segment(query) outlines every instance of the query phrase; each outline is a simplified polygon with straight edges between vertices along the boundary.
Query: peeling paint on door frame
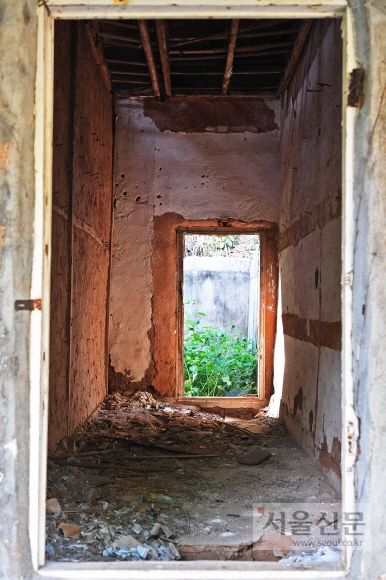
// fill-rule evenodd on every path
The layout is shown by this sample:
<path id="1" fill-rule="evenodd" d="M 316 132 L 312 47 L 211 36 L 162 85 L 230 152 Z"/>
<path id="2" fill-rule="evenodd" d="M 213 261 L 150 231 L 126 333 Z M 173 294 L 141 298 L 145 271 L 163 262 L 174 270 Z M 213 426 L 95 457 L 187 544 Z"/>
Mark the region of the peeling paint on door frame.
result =
<path id="1" fill-rule="evenodd" d="M 153 578 L 200 578 L 204 569 L 206 579 L 234 578 L 235 571 L 233 562 L 221 562 L 221 566 L 211 566 L 198 562 L 194 569 L 177 562 L 175 567 L 147 564 L 141 570 L 130 562 L 123 569 L 121 564 L 77 565 L 53 562 L 44 567 L 46 467 L 49 350 L 51 231 L 52 136 L 53 114 L 53 19 L 209 18 L 328 18 L 343 17 L 344 59 L 343 82 L 343 266 L 342 276 L 343 312 L 343 438 L 344 446 L 342 470 L 343 480 L 343 510 L 355 512 L 354 467 L 357 456 L 358 424 L 354 409 L 352 360 L 353 292 L 352 292 L 354 233 L 353 169 L 354 165 L 354 125 L 358 109 L 347 107 L 349 71 L 359 67 L 356 59 L 352 16 L 345 0 L 319 0 L 316 5 L 303 0 L 232 0 L 226 4 L 219 0 L 202 0 L 200 4 L 184 1 L 177 4 L 171 0 L 132 0 L 129 4 L 118 5 L 112 0 L 83 0 L 78 5 L 76 0 L 49 0 L 40 3 L 38 10 L 38 27 L 35 123 L 35 150 L 36 194 L 35 201 L 33 274 L 30 299 L 42 298 L 42 310 L 34 310 L 31 314 L 30 357 L 30 457 L 29 530 L 33 565 L 40 577 L 61 578 L 126 578 L 134 572 L 136 578 L 148 578 L 151 569 Z M 349 549 L 345 553 L 345 570 L 290 570 L 279 565 L 272 566 L 268 563 L 239 563 L 237 569 L 238 578 L 315 578 L 344 578 L 350 565 L 351 553 Z"/>

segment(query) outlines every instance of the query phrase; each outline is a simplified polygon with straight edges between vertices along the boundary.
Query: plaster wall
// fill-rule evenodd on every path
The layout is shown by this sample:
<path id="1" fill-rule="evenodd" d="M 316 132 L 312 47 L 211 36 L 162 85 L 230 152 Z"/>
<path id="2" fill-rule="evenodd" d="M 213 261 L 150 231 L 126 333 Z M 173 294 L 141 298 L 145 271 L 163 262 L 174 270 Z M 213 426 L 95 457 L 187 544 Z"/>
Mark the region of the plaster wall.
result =
<path id="1" fill-rule="evenodd" d="M 51 452 L 64 436 L 72 434 L 102 400 L 107 392 L 107 319 L 112 201 L 112 151 L 113 147 L 112 98 L 102 76 L 89 29 L 84 23 L 64 22 L 55 23 L 55 99 L 54 122 L 52 261 L 51 292 L 49 430 L 48 444 Z"/>
<path id="2" fill-rule="evenodd" d="M 216 257 L 200 257 L 186 256 L 183 264 L 184 276 L 184 304 L 189 301 L 196 304 L 185 305 L 185 317 L 200 321 L 200 326 L 212 325 L 228 333 L 233 323 L 235 326 L 235 332 L 241 332 L 244 336 L 248 336 L 248 327 L 250 280 L 250 268 L 251 262 L 250 258 Z M 206 316 L 202 317 L 196 312 L 204 312 Z"/>
<path id="3" fill-rule="evenodd" d="M 29 516 L 29 440 L 30 416 L 29 412 L 30 392 L 29 378 L 30 364 L 30 323 L 31 313 L 27 311 L 15 312 L 14 300 L 30 298 L 34 232 L 35 172 L 34 167 L 34 91 L 36 64 L 36 2 L 32 0 L 20 1 L 0 3 L 0 47 L 2 80 L 0 90 L 0 391 L 0 514 L 0 578 L 14 580 L 27 577 L 31 572 L 31 555 L 28 532 Z"/>
<path id="4" fill-rule="evenodd" d="M 110 327 L 110 382 L 130 389 L 151 382 L 165 394 L 174 395 L 174 374 L 175 360 L 176 319 L 175 315 L 176 261 L 176 236 L 171 234 L 179 224 L 222 218 L 250 222 L 262 220 L 276 223 L 278 216 L 278 126 L 275 119 L 276 102 L 266 103 L 261 99 L 242 99 L 234 113 L 235 100 L 231 98 L 216 112 L 211 99 L 187 98 L 153 108 L 146 101 L 120 98 L 116 104 L 117 118 L 115 160 L 114 216 Z M 171 360 L 163 360 L 156 354 L 157 333 L 162 332 L 162 342 L 168 344 Z M 207 108 L 212 109 L 212 125 L 208 126 Z M 185 124 L 181 124 L 185 114 Z"/>
<path id="5" fill-rule="evenodd" d="M 364 69 L 364 81 L 360 106 L 357 110 L 355 122 L 354 147 L 353 200 L 355 226 L 352 233 L 353 238 L 348 240 L 353 246 L 353 274 L 347 276 L 346 283 L 353 290 L 353 320 L 352 335 L 353 343 L 351 355 L 352 359 L 354 396 L 348 420 L 355 422 L 357 435 L 356 456 L 354 471 L 356 500 L 366 505 L 365 518 L 373 515 L 371 526 L 366 529 L 365 540 L 371 541 L 371 551 L 363 553 L 355 551 L 352 564 L 353 576 L 386 579 L 385 549 L 386 543 L 384 524 L 386 517 L 386 459 L 383 434 L 386 430 L 386 391 L 385 387 L 386 363 L 384 352 L 386 341 L 386 287 L 385 282 L 386 246 L 386 219 L 385 196 L 386 170 L 386 64 L 384 56 L 386 49 L 386 6 L 383 0 L 362 1 L 358 3 L 352 2 L 358 65 Z"/>
<path id="6" fill-rule="evenodd" d="M 284 367 L 282 400 L 280 413 L 295 440 L 318 460 L 336 488 L 340 490 L 341 428 L 341 178 L 341 108 L 342 48 L 340 21 L 316 21 L 283 100 L 281 123 L 280 176 L 279 261 L 282 304 L 282 322 L 284 333 Z"/>
<path id="7" fill-rule="evenodd" d="M 55 32 L 54 73 L 54 95 L 55 109 L 54 116 L 53 191 L 51 277 L 50 364 L 49 421 L 49 435 L 50 449 L 53 450 L 57 442 L 68 434 L 69 375 L 71 292 L 71 222 L 69 218 L 72 212 L 72 181 L 75 80 L 76 28 L 72 22 L 56 23 Z"/>

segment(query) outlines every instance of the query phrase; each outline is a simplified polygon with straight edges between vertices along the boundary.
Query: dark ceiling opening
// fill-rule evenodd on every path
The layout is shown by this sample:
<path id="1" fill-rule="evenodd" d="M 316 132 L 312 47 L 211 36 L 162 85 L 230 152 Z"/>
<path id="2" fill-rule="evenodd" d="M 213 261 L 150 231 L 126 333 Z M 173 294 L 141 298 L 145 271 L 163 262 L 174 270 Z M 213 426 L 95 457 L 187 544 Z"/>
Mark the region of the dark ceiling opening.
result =
<path id="1" fill-rule="evenodd" d="M 277 96 L 282 90 L 307 38 L 312 22 L 303 20 L 209 20 L 161 20 L 117 21 L 101 20 L 94 23 L 110 71 L 113 90 L 127 95 L 138 96 L 154 96 L 162 99 L 182 95 L 250 95 Z"/>

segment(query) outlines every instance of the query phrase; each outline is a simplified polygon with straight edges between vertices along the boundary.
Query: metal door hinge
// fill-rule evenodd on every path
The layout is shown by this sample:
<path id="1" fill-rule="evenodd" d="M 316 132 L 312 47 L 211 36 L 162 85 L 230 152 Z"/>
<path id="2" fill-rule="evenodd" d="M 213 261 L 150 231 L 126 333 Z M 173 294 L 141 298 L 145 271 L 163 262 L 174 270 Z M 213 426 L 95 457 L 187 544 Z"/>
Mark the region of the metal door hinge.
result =
<path id="1" fill-rule="evenodd" d="M 23 310 L 32 311 L 36 309 L 41 311 L 41 300 L 39 297 L 38 299 L 16 300 L 15 303 L 15 311 L 19 311 Z"/>
<path id="2" fill-rule="evenodd" d="M 362 105 L 362 93 L 363 85 L 364 69 L 360 68 L 357 68 L 352 70 L 350 74 L 350 80 L 348 92 L 348 100 L 347 104 L 351 107 L 358 107 Z"/>

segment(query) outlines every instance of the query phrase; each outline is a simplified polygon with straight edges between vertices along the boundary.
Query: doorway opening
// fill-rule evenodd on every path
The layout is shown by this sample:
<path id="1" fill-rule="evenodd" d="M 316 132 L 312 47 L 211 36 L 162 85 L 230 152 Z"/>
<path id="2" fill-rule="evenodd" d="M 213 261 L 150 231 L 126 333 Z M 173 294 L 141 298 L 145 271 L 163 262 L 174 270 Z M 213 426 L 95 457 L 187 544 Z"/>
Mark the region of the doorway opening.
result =
<path id="1" fill-rule="evenodd" d="M 221 87 L 197 84 L 197 70 L 177 89 L 185 93 L 165 102 L 154 100 L 148 80 L 145 88 L 132 78 L 146 73 L 108 69 L 108 65 L 146 66 L 146 53 L 142 64 L 129 60 L 127 43 L 111 27 L 125 28 L 125 23 L 58 23 L 56 38 L 64 42 L 57 58 L 71 62 L 66 96 L 59 82 L 55 87 L 65 104 L 57 109 L 57 135 L 54 178 L 61 187 L 54 191 L 54 229 L 51 344 L 49 506 L 58 511 L 49 511 L 47 556 L 53 560 L 97 561 L 203 559 L 280 561 L 267 536 L 262 543 L 251 540 L 252 501 L 268 501 L 274 497 L 314 501 L 320 494 L 331 504 L 338 500 L 340 481 L 340 203 L 340 163 L 339 86 L 331 85 L 329 76 L 339 76 L 341 51 L 339 22 L 326 20 L 304 28 L 310 34 L 303 59 L 299 61 L 282 114 L 275 95 L 264 93 L 266 86 L 235 82 L 232 97 L 219 94 Z M 225 393 L 208 391 L 204 398 L 216 397 L 216 407 L 211 413 L 199 395 L 186 392 L 182 360 L 184 327 L 192 337 L 209 313 L 200 305 L 189 327 L 183 314 L 200 303 L 200 296 L 185 300 L 186 258 L 204 259 L 217 256 L 197 256 L 195 248 L 214 245 L 228 259 L 250 236 L 262 275 L 256 276 L 255 311 L 247 305 L 253 322 L 243 335 L 249 352 L 256 345 L 259 358 L 255 377 L 234 393 L 231 375 L 220 374 Z M 272 393 L 275 339 L 282 334 L 285 356 L 276 367 L 283 378 L 283 399 L 278 420 L 265 409 Z M 244 58 L 264 36 L 245 22 L 238 53 Z M 298 23 L 281 23 L 280 36 L 288 35 L 287 46 L 300 34 Z M 115 89 L 116 131 L 111 131 L 112 106 L 107 79 L 110 71 Z M 315 176 L 303 162 L 309 152 L 308 140 L 316 150 Z M 145 36 L 142 22 L 126 25 L 138 44 Z M 245 61 L 240 75 L 281 74 L 278 54 L 275 72 L 249 70 Z M 190 26 L 184 24 L 173 42 L 192 42 Z M 234 415 L 220 399 L 246 399 Z M 62 135 L 62 116 L 73 119 L 74 133 Z M 281 270 L 282 305 L 277 321 L 278 263 Z M 149 24 L 150 45 L 155 46 L 158 25 Z M 327 182 L 317 190 L 311 183 L 317 174 Z M 198 52 L 216 51 L 227 50 L 205 45 Z M 279 152 L 285 160 L 279 182 Z M 281 546 L 284 557 L 294 548 L 287 544 Z M 161 48 L 155 70 L 162 71 Z M 326 133 L 323 150 L 319 156 L 320 138 Z M 67 159 L 59 152 L 65 139 Z M 312 111 L 320 125 L 308 122 Z M 206 76 L 218 76 L 217 70 L 206 70 Z M 186 71 L 175 71 L 175 76 L 189 76 Z M 332 391 L 337 401 L 332 414 Z M 80 494 L 81 481 L 88 487 Z M 214 41 L 223 41 L 224 31 Z M 235 215 L 235 220 L 218 215 Z M 256 485 L 264 477 L 264 487 Z M 109 361 L 109 386 L 106 379 Z"/>
<path id="2" fill-rule="evenodd" d="M 187 234 L 183 235 L 185 252 L 183 262 L 184 346 L 184 396 L 214 397 L 219 396 L 236 397 L 250 395 L 258 395 L 258 365 L 260 249 L 260 239 L 258 234 L 235 234 L 231 235 L 199 234 Z"/>

